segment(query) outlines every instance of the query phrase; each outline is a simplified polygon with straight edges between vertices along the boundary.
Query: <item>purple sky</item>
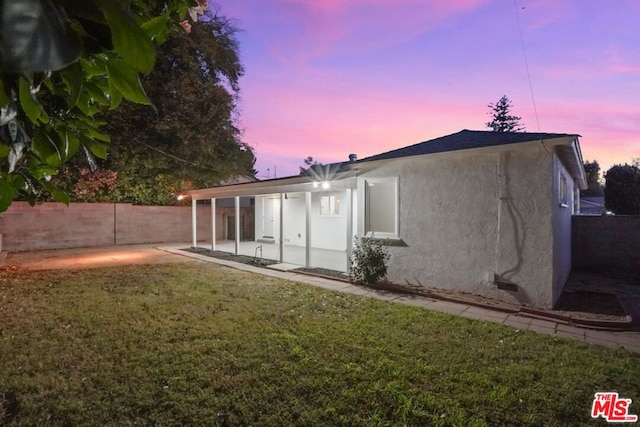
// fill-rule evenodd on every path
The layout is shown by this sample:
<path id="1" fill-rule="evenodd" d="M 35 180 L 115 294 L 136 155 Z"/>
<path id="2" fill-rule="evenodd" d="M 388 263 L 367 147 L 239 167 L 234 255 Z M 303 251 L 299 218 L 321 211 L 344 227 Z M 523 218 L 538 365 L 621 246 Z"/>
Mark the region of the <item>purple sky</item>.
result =
<path id="1" fill-rule="evenodd" d="M 635 0 L 497 0 L 220 0 L 220 13 L 234 20 L 240 29 L 241 57 L 247 71 L 241 83 L 240 127 L 245 129 L 244 140 L 256 149 L 258 177 L 263 178 L 296 174 L 308 155 L 323 163 L 346 160 L 349 153 L 357 153 L 360 158 L 466 129 L 487 130 L 488 105 L 506 94 L 514 104 L 512 113 L 521 117 L 527 131 L 579 133 L 584 160 L 598 160 L 604 172 L 613 164 L 629 162 L 640 154 L 640 2 Z M 519 31 L 519 18 L 538 116 L 536 120 Z"/>

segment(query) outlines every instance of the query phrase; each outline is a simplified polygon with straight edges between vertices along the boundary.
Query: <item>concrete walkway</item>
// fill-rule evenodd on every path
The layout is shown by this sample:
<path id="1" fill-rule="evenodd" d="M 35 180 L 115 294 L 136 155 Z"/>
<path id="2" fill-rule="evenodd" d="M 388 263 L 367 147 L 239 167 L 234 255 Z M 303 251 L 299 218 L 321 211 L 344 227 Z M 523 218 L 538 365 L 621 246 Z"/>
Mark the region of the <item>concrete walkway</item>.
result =
<path id="1" fill-rule="evenodd" d="M 521 330 L 527 330 L 613 348 L 621 348 L 640 353 L 640 332 L 618 332 L 602 331 L 568 325 L 548 319 L 546 320 L 477 307 L 470 305 L 417 296 L 411 296 L 370 289 L 341 281 L 300 274 L 293 271 L 279 271 L 210 257 L 180 250 L 189 247 L 189 244 L 142 245 L 56 250 L 5 254 L 4 265 L 34 270 L 93 268 L 133 264 L 161 264 L 177 262 L 209 262 L 255 273 L 308 284 L 326 289 L 424 308 L 477 320 L 498 323 Z M 0 257 L 0 268 L 4 264 Z"/>

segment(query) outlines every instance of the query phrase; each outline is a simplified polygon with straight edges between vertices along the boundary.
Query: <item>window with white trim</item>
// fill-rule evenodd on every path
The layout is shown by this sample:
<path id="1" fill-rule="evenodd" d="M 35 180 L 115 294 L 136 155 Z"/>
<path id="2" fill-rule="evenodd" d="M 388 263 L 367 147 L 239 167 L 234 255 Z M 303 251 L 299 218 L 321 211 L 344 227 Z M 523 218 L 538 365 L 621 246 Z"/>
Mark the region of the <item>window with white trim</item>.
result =
<path id="1" fill-rule="evenodd" d="M 367 179 L 364 184 L 365 188 L 365 235 L 368 237 L 391 238 L 399 238 L 399 228 L 398 177 L 388 178 Z"/>
<path id="2" fill-rule="evenodd" d="M 558 195 L 559 203 L 561 207 L 568 207 L 568 193 L 567 180 L 564 174 L 560 172 L 559 177 L 559 182 Z"/>
<path id="3" fill-rule="evenodd" d="M 340 200 L 337 196 L 333 195 L 320 195 L 320 216 L 340 216 Z"/>

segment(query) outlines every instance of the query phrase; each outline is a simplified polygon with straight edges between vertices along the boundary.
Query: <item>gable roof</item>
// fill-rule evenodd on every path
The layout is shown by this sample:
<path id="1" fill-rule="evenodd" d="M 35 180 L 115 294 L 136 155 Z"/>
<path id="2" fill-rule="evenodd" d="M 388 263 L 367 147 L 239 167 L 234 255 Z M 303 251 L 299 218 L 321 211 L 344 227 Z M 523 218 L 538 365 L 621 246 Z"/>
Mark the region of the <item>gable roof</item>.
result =
<path id="1" fill-rule="evenodd" d="M 474 131 L 466 129 L 456 133 L 354 161 L 341 162 L 311 166 L 304 174 L 246 183 L 240 183 L 203 189 L 186 191 L 195 200 L 216 197 L 247 196 L 259 194 L 267 194 L 280 192 L 319 191 L 312 186 L 313 181 L 331 181 L 335 183 L 341 182 L 344 188 L 355 188 L 355 177 L 357 173 L 357 165 L 378 160 L 386 160 L 414 156 L 512 144 L 543 141 L 563 138 L 562 145 L 557 146 L 557 153 L 566 165 L 573 178 L 577 180 L 580 189 L 587 189 L 586 178 L 582 164 L 582 157 L 577 139 L 580 135 L 561 133 L 497 132 L 491 131 Z"/>
<path id="2" fill-rule="evenodd" d="M 357 163 L 370 161 L 391 159 L 412 156 L 445 152 L 469 149 L 504 145 L 527 142 L 569 137 L 576 138 L 580 135 L 572 134 L 544 133 L 512 132 L 476 131 L 466 129 L 459 132 L 379 154 L 358 160 Z"/>

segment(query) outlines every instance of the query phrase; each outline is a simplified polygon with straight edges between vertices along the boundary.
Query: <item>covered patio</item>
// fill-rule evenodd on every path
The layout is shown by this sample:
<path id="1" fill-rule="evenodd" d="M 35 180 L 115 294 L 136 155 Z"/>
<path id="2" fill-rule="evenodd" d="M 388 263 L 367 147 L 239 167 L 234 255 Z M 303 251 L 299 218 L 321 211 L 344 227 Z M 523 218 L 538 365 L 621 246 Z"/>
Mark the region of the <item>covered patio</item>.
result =
<path id="1" fill-rule="evenodd" d="M 192 246 L 277 261 L 309 268 L 323 268 L 348 272 L 356 214 L 356 182 L 355 173 L 324 170 L 311 176 L 299 176 L 194 190 L 187 193 L 192 199 Z M 210 205 L 211 236 L 198 235 L 198 220 L 197 209 L 199 203 Z M 248 215 L 241 216 L 241 212 L 249 207 L 254 210 Z M 224 216 L 219 211 L 226 209 Z"/>

